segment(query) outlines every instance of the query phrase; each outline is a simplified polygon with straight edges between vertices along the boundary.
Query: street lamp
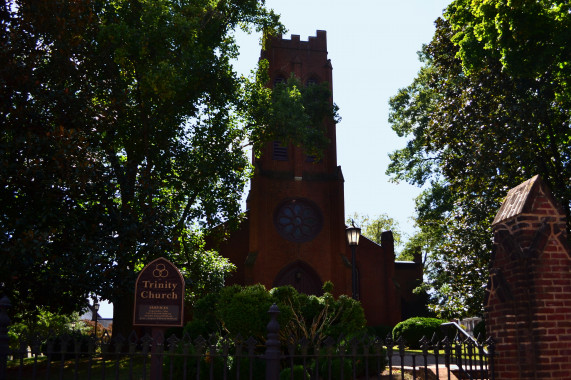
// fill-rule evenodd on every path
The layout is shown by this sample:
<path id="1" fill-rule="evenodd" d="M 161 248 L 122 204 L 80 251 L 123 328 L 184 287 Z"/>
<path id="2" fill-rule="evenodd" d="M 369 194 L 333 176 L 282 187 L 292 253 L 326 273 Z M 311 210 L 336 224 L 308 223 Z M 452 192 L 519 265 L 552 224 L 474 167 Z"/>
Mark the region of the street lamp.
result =
<path id="1" fill-rule="evenodd" d="M 361 233 L 361 229 L 358 227 L 356 227 L 354 221 L 352 221 L 352 226 L 346 228 L 346 233 L 347 241 L 351 249 L 352 253 L 352 298 L 356 300 L 358 299 L 357 292 L 357 287 L 356 264 L 356 248 L 358 244 Z"/>
<path id="2" fill-rule="evenodd" d="M 94 327 L 94 337 L 96 337 L 97 327 L 98 314 L 99 306 L 100 306 L 98 302 L 97 296 L 93 295 L 95 296 L 92 296 L 93 302 L 93 311 L 92 320 L 95 322 Z"/>

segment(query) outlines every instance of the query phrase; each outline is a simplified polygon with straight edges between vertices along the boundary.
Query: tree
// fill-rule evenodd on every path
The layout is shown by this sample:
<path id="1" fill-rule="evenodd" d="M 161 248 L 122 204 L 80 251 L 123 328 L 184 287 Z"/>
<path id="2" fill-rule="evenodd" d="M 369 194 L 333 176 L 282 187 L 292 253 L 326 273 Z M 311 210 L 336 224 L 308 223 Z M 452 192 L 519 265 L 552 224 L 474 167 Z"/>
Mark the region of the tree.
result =
<path id="1" fill-rule="evenodd" d="M 535 59 L 530 56 L 522 60 L 522 66 L 509 71 L 499 52 L 514 54 L 515 50 L 498 33 L 501 48 L 490 49 L 479 31 L 490 26 L 489 4 L 506 2 L 478 2 L 454 1 L 448 8 L 444 19 L 436 20 L 436 31 L 431 43 L 424 46 L 420 56 L 424 64 L 415 81 L 391 99 L 390 123 L 397 134 L 411 138 L 405 148 L 393 152 L 387 173 L 396 181 L 403 180 L 419 185 L 431 185 L 417 200 L 417 223 L 423 234 L 438 238 L 423 253 L 430 252 L 427 285 L 434 297 L 433 308 L 445 317 L 475 314 L 481 312 L 491 245 L 491 222 L 508 190 L 536 174 L 546 180 L 569 215 L 571 192 L 567 183 L 571 175 L 571 137 L 568 93 L 555 70 L 539 70 L 524 63 Z M 521 27 L 519 37 L 531 32 L 538 38 L 534 24 L 521 24 L 515 15 L 529 14 L 528 1 L 512 6 L 514 21 Z M 568 29 L 568 15 L 559 19 L 553 16 L 554 30 Z M 533 2 L 540 4 L 544 12 L 550 13 L 550 6 L 542 2 Z M 566 51 L 571 45 L 566 41 L 561 50 Z M 524 54 L 525 46 L 520 46 L 519 54 Z M 546 57 L 551 54 L 548 49 L 543 52 Z M 551 45 L 551 41 L 543 40 L 544 45 Z M 561 59 L 553 66 L 564 64 Z"/>
<path id="2" fill-rule="evenodd" d="M 263 62 L 257 75 L 250 79 L 237 77 L 230 63 L 238 55 L 233 33 L 236 28 L 264 30 L 268 34 L 282 30 L 277 15 L 264 7 L 264 1 L 87 0 L 47 2 L 42 1 L 6 0 L 0 5 L 2 57 L 2 89 L 0 143 L 0 200 L 5 206 L 0 214 L 2 285 L 18 309 L 33 309 L 35 304 L 66 313 L 81 308 L 91 291 L 114 303 L 114 331 L 121 333 L 130 331 L 134 283 L 137 271 L 154 258 L 165 255 L 192 280 L 196 294 L 223 284 L 223 276 L 232 266 L 216 254 L 204 252 L 203 236 L 215 225 L 237 223 L 240 213 L 239 201 L 250 171 L 243 148 L 245 144 L 266 139 L 279 111 L 264 119 L 259 116 L 262 108 L 279 110 L 285 103 L 294 103 L 309 120 L 321 120 L 304 101 L 292 102 L 299 92 L 291 85 L 283 90 L 288 96 L 277 98 L 264 88 Z M 310 124 L 290 125 L 283 138 L 295 137 Z"/>
<path id="3" fill-rule="evenodd" d="M 569 126 L 569 109 L 571 105 L 571 85 L 568 80 L 571 73 L 571 4 L 563 1 L 523 1 L 513 4 L 508 0 L 477 1 L 466 7 L 466 0 L 452 2 L 447 12 L 453 34 L 451 39 L 457 48 L 457 56 L 461 61 L 464 72 L 470 75 L 485 70 L 484 65 L 490 62 L 497 66 L 515 88 L 515 98 L 509 99 L 513 106 L 506 112 L 515 113 L 511 118 L 519 121 L 522 137 L 516 142 L 526 143 L 532 156 L 532 164 L 548 183 L 566 211 L 569 226 L 571 222 L 570 204 L 571 192 L 569 185 L 569 166 L 571 159 L 571 132 Z"/>
<path id="4" fill-rule="evenodd" d="M 514 77 L 531 78 L 551 81 L 556 88 L 556 97 L 561 101 L 570 101 L 571 85 L 567 79 L 571 73 L 570 59 L 571 47 L 569 32 L 571 25 L 571 4 L 566 1 L 534 1 L 526 0 L 515 3 L 506 0 L 474 1 L 466 7 L 468 1 L 453 1 L 447 13 L 454 33 L 453 41 L 459 48 L 458 55 L 466 72 L 471 72 L 482 68 L 481 57 L 488 56 L 501 63 L 503 69 Z"/>

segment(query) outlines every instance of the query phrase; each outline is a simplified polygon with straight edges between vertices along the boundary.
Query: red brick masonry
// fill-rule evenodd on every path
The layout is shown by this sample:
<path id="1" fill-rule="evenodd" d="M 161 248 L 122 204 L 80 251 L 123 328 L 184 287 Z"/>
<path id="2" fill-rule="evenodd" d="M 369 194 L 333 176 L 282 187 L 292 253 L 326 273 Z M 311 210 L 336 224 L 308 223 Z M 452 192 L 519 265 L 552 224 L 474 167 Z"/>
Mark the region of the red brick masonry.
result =
<path id="1" fill-rule="evenodd" d="M 488 334 L 496 339 L 496 379 L 571 379 L 571 261 L 566 231 L 566 221 L 563 210 L 544 183 L 537 176 L 510 190 L 493 223 L 494 249 L 490 269 L 489 294 L 485 305 Z"/>

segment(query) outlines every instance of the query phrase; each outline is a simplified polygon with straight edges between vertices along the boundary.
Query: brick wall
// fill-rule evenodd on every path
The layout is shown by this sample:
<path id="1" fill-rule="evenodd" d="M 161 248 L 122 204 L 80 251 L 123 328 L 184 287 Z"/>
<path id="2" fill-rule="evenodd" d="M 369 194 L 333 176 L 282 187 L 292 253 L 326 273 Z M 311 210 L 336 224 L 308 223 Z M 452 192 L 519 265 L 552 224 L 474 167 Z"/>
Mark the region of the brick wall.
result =
<path id="1" fill-rule="evenodd" d="M 571 262 L 566 231 L 566 222 L 563 210 L 554 198 L 546 185 L 537 176 L 510 190 L 493 223 L 494 247 L 490 269 L 489 293 L 485 306 L 488 334 L 497 341 L 496 379 L 571 379 Z"/>

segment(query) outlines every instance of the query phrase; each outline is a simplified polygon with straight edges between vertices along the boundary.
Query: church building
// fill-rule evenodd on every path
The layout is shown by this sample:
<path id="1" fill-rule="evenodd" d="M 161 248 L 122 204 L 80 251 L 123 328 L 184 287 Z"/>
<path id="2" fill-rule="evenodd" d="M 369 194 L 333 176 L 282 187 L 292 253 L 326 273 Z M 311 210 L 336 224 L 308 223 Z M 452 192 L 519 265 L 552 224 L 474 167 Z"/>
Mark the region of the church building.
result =
<path id="1" fill-rule="evenodd" d="M 247 202 L 247 218 L 220 248 L 220 253 L 237 266 L 237 270 L 226 283 L 246 285 L 261 283 L 269 289 L 277 286 L 290 285 L 303 293 L 321 295 L 324 281 L 331 281 L 334 285 L 333 292 L 335 296 L 352 294 L 352 279 L 351 250 L 346 240 L 344 197 L 344 178 L 336 157 L 336 125 L 332 119 L 326 122 L 326 131 L 330 144 L 319 161 L 305 154 L 302 148 L 292 145 L 284 146 L 277 141 L 263 147 L 261 157 L 253 157 L 255 169 Z M 418 262 L 400 262 L 396 266 L 392 232 L 383 232 L 380 246 L 362 236 L 356 251 L 357 298 L 361 301 L 369 325 L 393 325 L 403 319 L 402 311 L 411 298 L 411 291 L 422 279 L 422 264 Z M 316 36 L 302 42 L 297 34 L 286 40 L 280 36 L 271 39 L 260 57 L 269 61 L 270 85 L 286 79 L 293 73 L 303 84 L 327 82 L 332 93 L 332 66 L 328 56 L 325 31 L 317 31 Z"/>

